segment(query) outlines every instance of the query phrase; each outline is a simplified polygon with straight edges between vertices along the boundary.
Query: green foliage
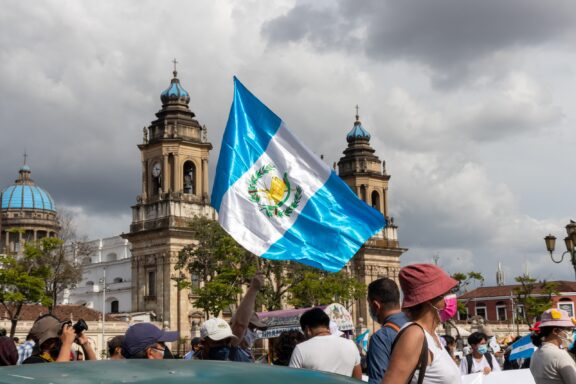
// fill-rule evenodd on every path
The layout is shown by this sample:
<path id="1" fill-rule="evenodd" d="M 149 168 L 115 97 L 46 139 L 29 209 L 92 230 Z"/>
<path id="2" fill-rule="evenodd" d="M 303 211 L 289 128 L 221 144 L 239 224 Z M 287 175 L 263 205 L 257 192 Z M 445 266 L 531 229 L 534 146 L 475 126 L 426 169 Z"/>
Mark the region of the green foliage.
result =
<path id="1" fill-rule="evenodd" d="M 10 336 L 13 337 L 22 307 L 25 303 L 39 303 L 43 305 L 51 305 L 52 299 L 45 293 L 45 279 L 50 275 L 50 269 L 39 262 L 40 256 L 40 252 L 35 248 L 26 243 L 23 256 L 7 255 L 0 255 L 0 303 L 8 314 L 12 324 Z"/>
<path id="2" fill-rule="evenodd" d="M 235 304 L 244 284 L 247 284 L 256 271 L 262 271 L 265 277 L 265 284 L 257 299 L 257 305 L 263 306 L 269 311 L 282 309 L 286 298 L 290 304 L 299 307 L 304 307 L 338 302 L 345 303 L 365 296 L 366 286 L 344 272 L 330 273 L 294 262 L 269 260 L 257 257 L 243 248 L 221 228 L 218 222 L 197 216 L 190 224 L 195 234 L 196 244 L 184 247 L 180 252 L 176 270 L 185 270 L 202 282 L 202 286 L 195 287 L 188 281 L 178 282 L 178 288 L 183 289 L 190 288 L 194 298 L 194 305 L 204 310 L 205 314 L 217 316 L 221 311 Z"/>
<path id="3" fill-rule="evenodd" d="M 460 295 L 468 291 L 468 290 L 471 285 L 475 285 L 479 283 L 480 286 L 483 286 L 485 280 L 482 274 L 479 272 L 470 271 L 472 272 L 464 273 L 460 272 L 454 273 L 451 277 L 458 281 L 458 285 L 456 289 L 457 294 Z"/>
<path id="4" fill-rule="evenodd" d="M 556 295 L 559 293 L 557 289 L 557 284 L 555 283 L 544 281 L 540 281 L 527 275 L 523 275 L 521 276 L 515 277 L 515 281 L 520 284 L 520 287 L 515 288 L 513 292 L 514 293 L 516 302 L 524 306 L 524 314 L 518 313 L 517 321 L 529 325 L 546 310 L 552 307 L 552 296 Z M 537 287 L 539 291 L 537 296 L 534 291 Z"/>
<path id="5" fill-rule="evenodd" d="M 297 307 L 309 307 L 332 303 L 333 302 L 345 303 L 365 297 L 366 293 L 366 286 L 343 271 L 335 273 L 331 273 L 311 268 L 307 266 L 303 271 L 303 275 L 299 282 L 290 288 L 289 297 L 289 303 Z"/>
<path id="6" fill-rule="evenodd" d="M 195 306 L 204 310 L 207 315 L 211 314 L 215 316 L 235 302 L 243 284 L 256 272 L 257 266 L 256 257 L 237 244 L 221 227 L 218 222 L 201 217 L 195 217 L 190 224 L 194 232 L 196 243 L 185 247 L 179 252 L 178 261 L 175 267 L 176 270 L 187 270 L 191 276 L 194 276 L 204 283 L 202 287 L 191 287 L 192 292 L 195 297 L 194 302 Z"/>

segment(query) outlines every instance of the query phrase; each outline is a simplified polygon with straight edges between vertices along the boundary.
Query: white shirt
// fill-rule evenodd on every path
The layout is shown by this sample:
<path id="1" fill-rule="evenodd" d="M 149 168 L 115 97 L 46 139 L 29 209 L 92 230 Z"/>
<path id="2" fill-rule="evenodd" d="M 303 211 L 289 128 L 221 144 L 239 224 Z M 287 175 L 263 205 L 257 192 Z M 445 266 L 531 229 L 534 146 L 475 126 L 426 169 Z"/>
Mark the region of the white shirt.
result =
<path id="1" fill-rule="evenodd" d="M 428 362 L 429 364 L 426 368 L 423 384 L 457 384 L 461 383 L 461 376 L 457 365 L 442 345 L 438 346 L 436 340 L 439 340 L 439 336 L 435 333 L 435 338 L 425 330 L 424 330 L 428 345 L 428 348 L 432 355 L 432 363 Z M 411 381 L 412 384 L 418 383 L 419 369 L 417 369 Z M 407 323 L 404 327 L 412 323 Z"/>
<path id="2" fill-rule="evenodd" d="M 483 354 L 481 360 L 476 360 L 476 358 L 472 357 L 472 368 L 470 374 L 479 372 L 483 372 L 485 367 L 491 368 L 489 363 Z M 467 357 L 465 356 L 461 359 L 460 370 L 462 375 L 468 375 L 468 366 Z M 491 369 L 492 372 L 501 371 L 499 363 L 494 355 L 490 354 L 492 361 L 493 366 Z"/>
<path id="3" fill-rule="evenodd" d="M 360 364 L 360 355 L 358 349 L 353 341 L 331 335 L 325 336 L 316 336 L 308 340 L 297 345 L 292 354 L 289 366 L 297 368 L 305 368 L 315 370 L 335 373 L 351 377 L 355 366 Z"/>

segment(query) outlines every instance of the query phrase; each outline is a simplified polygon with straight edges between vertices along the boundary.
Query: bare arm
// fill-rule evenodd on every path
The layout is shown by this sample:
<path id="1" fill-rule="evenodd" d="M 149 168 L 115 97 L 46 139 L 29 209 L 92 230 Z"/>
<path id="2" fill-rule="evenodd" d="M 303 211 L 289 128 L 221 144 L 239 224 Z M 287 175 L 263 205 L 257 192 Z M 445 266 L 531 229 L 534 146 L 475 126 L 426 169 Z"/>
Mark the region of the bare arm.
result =
<path id="1" fill-rule="evenodd" d="M 72 326 L 67 323 L 62 330 L 62 334 L 60 337 L 61 343 L 62 343 L 59 354 L 55 362 L 70 362 L 70 358 L 72 345 L 76 336 L 74 330 Z"/>
<path id="2" fill-rule="evenodd" d="M 88 338 L 83 332 L 78 338 L 78 342 L 79 342 L 83 350 L 86 357 L 86 360 L 97 360 L 97 357 L 95 352 L 92 347 L 91 343 L 90 343 Z"/>
<path id="3" fill-rule="evenodd" d="M 355 366 L 352 373 L 352 377 L 357 379 L 362 380 L 362 369 L 360 364 L 359 364 Z"/>
<path id="4" fill-rule="evenodd" d="M 403 384 L 407 382 L 410 376 L 417 366 L 425 336 L 419 326 L 409 326 L 400 337 L 397 341 L 391 356 L 390 362 L 382 383 L 389 384 Z"/>
<path id="5" fill-rule="evenodd" d="M 237 346 L 241 342 L 248 327 L 250 319 L 254 310 L 256 296 L 258 292 L 264 284 L 264 277 L 259 271 L 253 278 L 245 295 L 241 301 L 235 314 L 231 321 L 231 328 L 233 333 L 238 339 L 233 341 L 233 346 Z"/>

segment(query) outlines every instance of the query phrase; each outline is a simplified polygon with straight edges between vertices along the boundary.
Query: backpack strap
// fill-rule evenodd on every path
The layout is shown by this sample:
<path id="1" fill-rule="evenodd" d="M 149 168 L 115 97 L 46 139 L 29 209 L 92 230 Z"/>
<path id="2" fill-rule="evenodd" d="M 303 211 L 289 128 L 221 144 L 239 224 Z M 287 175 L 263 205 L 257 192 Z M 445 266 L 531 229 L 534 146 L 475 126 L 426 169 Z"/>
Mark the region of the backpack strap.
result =
<path id="1" fill-rule="evenodd" d="M 414 325 L 418 326 L 422 331 L 424 335 L 424 339 L 419 358 L 418 362 L 416 366 L 410 376 L 407 382 L 411 381 L 417 369 L 419 373 L 418 380 L 418 384 L 422 384 L 425 376 L 425 372 L 428 364 L 428 344 L 425 332 L 423 328 L 417 323 L 412 323 L 400 330 L 395 339 L 392 345 L 391 352 L 393 350 L 397 342 L 400 338 L 403 333 L 410 327 Z"/>
<path id="2" fill-rule="evenodd" d="M 382 327 L 387 327 L 392 329 L 398 333 L 400 331 L 400 327 L 396 324 L 393 322 L 389 321 L 389 322 L 384 323 Z"/>
<path id="3" fill-rule="evenodd" d="M 467 355 L 466 354 L 467 366 L 467 370 L 468 374 L 471 374 L 471 372 L 473 364 L 473 357 L 471 353 Z"/>
<path id="4" fill-rule="evenodd" d="M 490 352 L 486 352 L 484 355 L 489 365 L 491 370 L 493 370 L 493 365 L 492 354 Z"/>

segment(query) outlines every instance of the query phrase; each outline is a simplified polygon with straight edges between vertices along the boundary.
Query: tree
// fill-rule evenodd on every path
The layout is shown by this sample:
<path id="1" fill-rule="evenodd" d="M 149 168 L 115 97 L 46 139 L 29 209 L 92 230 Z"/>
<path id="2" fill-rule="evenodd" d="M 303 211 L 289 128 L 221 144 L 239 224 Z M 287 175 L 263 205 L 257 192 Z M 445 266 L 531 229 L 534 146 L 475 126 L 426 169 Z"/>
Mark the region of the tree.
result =
<path id="1" fill-rule="evenodd" d="M 558 294 L 557 285 L 556 283 L 544 281 L 540 281 L 527 275 L 524 275 L 515 277 L 515 281 L 519 283 L 520 287 L 514 288 L 513 293 L 515 296 L 516 303 L 522 305 L 524 309 L 523 313 L 517 312 L 517 322 L 521 322 L 530 325 L 533 320 L 538 317 L 546 310 L 552 306 L 552 296 L 557 295 Z M 534 291 L 538 289 L 538 293 Z"/>
<path id="2" fill-rule="evenodd" d="M 45 293 L 52 298 L 49 310 L 51 313 L 57 303 L 58 296 L 64 292 L 64 290 L 75 287 L 77 283 L 81 281 L 82 275 L 81 260 L 92 253 L 94 249 L 87 242 L 78 240 L 74 228 L 71 215 L 66 213 L 61 213 L 57 216 L 60 228 L 58 238 L 44 238 L 38 241 L 33 247 L 37 253 L 38 262 L 50 270 L 50 274 L 45 279 Z"/>
<path id="3" fill-rule="evenodd" d="M 281 309 L 287 298 L 289 303 L 298 307 L 326 304 L 336 301 L 350 301 L 364 296 L 366 289 L 364 285 L 344 272 L 328 273 L 296 262 L 268 260 L 254 255 L 242 247 L 222 229 L 218 222 L 197 216 L 190 223 L 196 243 L 183 248 L 179 254 L 179 258 L 175 270 L 188 270 L 193 280 L 201 281 L 204 285 L 195 287 L 189 282 L 184 282 L 182 287 L 189 287 L 195 297 L 193 305 L 203 309 L 206 314 L 216 316 L 223 310 L 236 303 L 243 287 L 257 271 L 262 271 L 265 277 L 265 284 L 257 299 L 257 304 L 264 306 L 268 311 Z"/>
<path id="4" fill-rule="evenodd" d="M 467 273 L 458 272 L 451 275 L 452 278 L 458 281 L 458 284 L 454 292 L 459 296 L 467 292 L 470 286 L 473 285 L 475 286 L 478 282 L 482 287 L 484 282 L 484 276 L 479 272 L 472 271 Z M 458 313 L 462 314 L 466 314 L 467 302 L 458 301 Z"/>
<path id="5" fill-rule="evenodd" d="M 45 293 L 45 280 L 50 273 L 50 269 L 39 263 L 39 254 L 36 247 L 31 244 L 25 244 L 24 252 L 22 256 L 10 255 L 0 255 L 0 303 L 10 317 L 11 322 L 10 337 L 13 337 L 18 323 L 23 305 L 29 303 L 40 303 L 43 305 L 51 305 L 51 297 Z"/>
<path id="6" fill-rule="evenodd" d="M 289 297 L 288 302 L 296 307 L 308 307 L 329 304 L 333 302 L 346 303 L 365 297 L 366 293 L 366 286 L 353 277 L 348 275 L 345 271 L 334 273 L 323 271 L 309 267 L 305 267 L 302 271 L 302 276 L 297 284 L 294 284 L 289 290 Z"/>
<path id="7" fill-rule="evenodd" d="M 195 298 L 193 302 L 195 306 L 203 309 L 207 316 L 211 315 L 218 316 L 220 312 L 236 302 L 237 296 L 241 293 L 243 284 L 248 282 L 250 277 L 255 273 L 258 267 L 258 261 L 256 257 L 236 243 L 221 227 L 218 222 L 202 217 L 195 217 L 190 224 L 196 243 L 186 246 L 179 252 L 178 261 L 175 267 L 176 270 L 187 270 L 192 278 L 203 282 L 203 286 L 193 287 L 191 283 L 185 285 L 189 285 Z"/>

